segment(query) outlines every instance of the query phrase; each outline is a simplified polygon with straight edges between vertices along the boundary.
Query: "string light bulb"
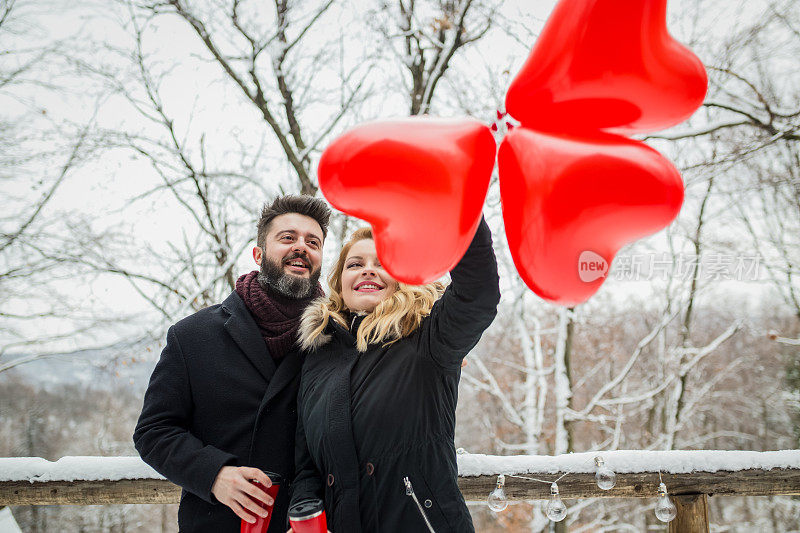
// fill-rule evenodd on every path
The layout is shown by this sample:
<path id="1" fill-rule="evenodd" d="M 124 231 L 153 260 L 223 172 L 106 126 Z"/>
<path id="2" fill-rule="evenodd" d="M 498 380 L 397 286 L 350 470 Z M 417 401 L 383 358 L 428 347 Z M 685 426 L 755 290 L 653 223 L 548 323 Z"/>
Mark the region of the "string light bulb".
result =
<path id="1" fill-rule="evenodd" d="M 655 509 L 656 517 L 661 521 L 666 523 L 671 521 L 676 517 L 677 511 L 676 507 L 672 502 L 667 493 L 666 485 L 661 481 L 658 491 L 658 497 Z"/>
<path id="2" fill-rule="evenodd" d="M 496 488 L 488 495 L 487 502 L 490 509 L 495 512 L 503 512 L 508 506 L 508 501 L 504 490 L 505 476 L 500 474 L 497 479 Z"/>
<path id="3" fill-rule="evenodd" d="M 616 474 L 609 468 L 605 464 L 604 460 L 599 456 L 594 458 L 597 469 L 595 476 L 596 482 L 599 488 L 603 490 L 610 490 L 616 485 Z"/>
<path id="4" fill-rule="evenodd" d="M 551 498 L 547 505 L 546 511 L 546 515 L 552 522 L 560 522 L 566 517 L 567 511 L 566 505 L 563 502 L 560 497 L 557 483 L 553 482 L 551 485 Z"/>

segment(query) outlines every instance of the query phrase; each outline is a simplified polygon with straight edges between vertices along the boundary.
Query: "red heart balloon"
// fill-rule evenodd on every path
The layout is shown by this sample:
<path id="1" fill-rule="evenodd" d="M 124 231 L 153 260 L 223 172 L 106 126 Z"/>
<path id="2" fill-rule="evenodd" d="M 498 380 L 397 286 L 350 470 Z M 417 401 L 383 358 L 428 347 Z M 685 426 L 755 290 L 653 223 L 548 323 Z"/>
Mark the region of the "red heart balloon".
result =
<path id="1" fill-rule="evenodd" d="M 673 39 L 666 30 L 666 0 L 561 0 L 554 9 L 526 62 L 508 90 L 506 97 L 506 111 L 526 126 L 545 131 L 585 131 L 601 129 L 623 134 L 660 130 L 677 124 L 688 118 L 702 104 L 707 88 L 707 77 L 703 64 L 690 50 Z"/>
<path id="2" fill-rule="evenodd" d="M 500 185 L 507 238 L 516 267 L 526 284 L 541 297 L 561 305 L 574 305 L 585 301 L 598 290 L 615 255 L 622 246 L 664 228 L 677 216 L 683 201 L 683 185 L 679 172 L 667 159 L 643 143 L 615 135 L 600 133 L 583 135 L 547 134 L 520 127 L 508 133 L 499 149 Z"/>
<path id="3" fill-rule="evenodd" d="M 328 201 L 339 210 L 369 222 L 373 228 L 378 256 L 388 272 L 398 280 L 415 285 L 435 281 L 455 266 L 466 250 L 478 225 L 495 161 L 496 145 L 489 128 L 474 120 L 444 120 L 425 117 L 363 124 L 352 129 L 335 140 L 323 153 L 318 170 L 320 188 Z"/>

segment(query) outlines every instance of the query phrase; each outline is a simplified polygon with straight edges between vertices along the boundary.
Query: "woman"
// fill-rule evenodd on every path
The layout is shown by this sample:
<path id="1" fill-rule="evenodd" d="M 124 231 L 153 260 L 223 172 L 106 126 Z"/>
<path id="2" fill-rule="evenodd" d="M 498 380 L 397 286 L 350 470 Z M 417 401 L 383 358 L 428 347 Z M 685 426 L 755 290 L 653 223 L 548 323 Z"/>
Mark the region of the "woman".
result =
<path id="1" fill-rule="evenodd" d="M 307 351 L 298 398 L 297 473 L 293 488 L 292 503 L 308 498 L 323 499 L 330 529 L 333 533 L 434 531 L 438 533 L 474 531 L 471 518 L 458 486 L 454 438 L 457 392 L 462 361 L 493 320 L 499 300 L 499 282 L 489 229 L 483 219 L 467 252 L 451 272 L 452 282 L 446 290 L 438 283 L 415 287 L 396 282 L 379 264 L 370 228 L 357 230 L 344 247 L 330 276 L 331 296 L 312 303 L 303 316 L 299 333 L 301 347 Z"/>

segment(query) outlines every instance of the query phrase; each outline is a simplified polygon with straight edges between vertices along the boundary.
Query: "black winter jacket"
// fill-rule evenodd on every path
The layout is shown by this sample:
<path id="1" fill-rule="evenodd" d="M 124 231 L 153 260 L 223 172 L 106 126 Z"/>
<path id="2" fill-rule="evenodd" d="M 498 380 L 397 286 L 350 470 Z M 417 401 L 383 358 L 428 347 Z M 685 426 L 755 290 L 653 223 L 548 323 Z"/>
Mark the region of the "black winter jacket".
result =
<path id="1" fill-rule="evenodd" d="M 388 346 L 373 343 L 364 354 L 357 351 L 353 334 L 332 320 L 319 340 L 320 347 L 306 355 L 298 398 L 297 467 L 292 502 L 308 497 L 323 498 L 330 530 L 334 533 L 379 532 L 428 532 L 427 519 L 435 533 L 475 531 L 458 483 L 454 440 L 456 404 L 462 361 L 493 320 L 499 300 L 499 279 L 488 226 L 482 220 L 470 247 L 451 273 L 452 282 L 416 331 Z M 303 317 L 320 316 L 319 307 L 312 304 Z"/>
<path id="2" fill-rule="evenodd" d="M 280 474 L 289 481 L 294 475 L 294 440 L 296 420 L 296 397 L 302 363 L 301 354 L 296 351 L 287 354 L 277 368 L 251 314 L 237 293 L 233 292 L 222 304 L 207 308 L 178 322 L 168 330 L 167 343 L 153 372 L 145 395 L 143 408 L 133 437 L 136 448 L 145 462 L 183 489 L 178 516 L 180 532 L 224 533 L 240 531 L 240 519 L 226 506 L 218 502 L 211 492 L 212 485 L 221 467 L 226 465 L 255 467 Z M 285 482 L 279 491 L 269 529 L 270 533 L 285 532 L 290 486 Z"/>

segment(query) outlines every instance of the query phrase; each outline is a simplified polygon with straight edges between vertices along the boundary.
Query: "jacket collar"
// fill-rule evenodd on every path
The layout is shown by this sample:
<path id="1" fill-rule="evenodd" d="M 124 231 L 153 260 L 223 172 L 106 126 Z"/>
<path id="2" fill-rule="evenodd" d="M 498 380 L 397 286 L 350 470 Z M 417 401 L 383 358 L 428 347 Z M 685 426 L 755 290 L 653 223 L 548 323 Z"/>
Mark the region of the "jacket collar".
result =
<path id="1" fill-rule="evenodd" d="M 271 380 L 276 370 L 276 366 L 259 331 L 254 319 L 239 295 L 234 290 L 222 304 L 223 309 L 230 315 L 225 323 L 224 328 L 266 381 Z"/>
<path id="2" fill-rule="evenodd" d="M 332 324 L 339 325 L 330 319 L 326 328 L 315 335 L 314 331 L 322 324 L 325 312 L 325 304 L 328 297 L 321 297 L 311 303 L 304 312 L 301 320 L 298 335 L 298 343 L 303 350 L 308 351 L 314 351 L 323 346 L 332 340 Z"/>

